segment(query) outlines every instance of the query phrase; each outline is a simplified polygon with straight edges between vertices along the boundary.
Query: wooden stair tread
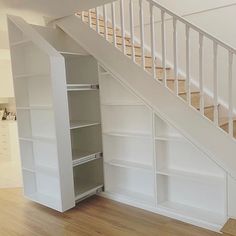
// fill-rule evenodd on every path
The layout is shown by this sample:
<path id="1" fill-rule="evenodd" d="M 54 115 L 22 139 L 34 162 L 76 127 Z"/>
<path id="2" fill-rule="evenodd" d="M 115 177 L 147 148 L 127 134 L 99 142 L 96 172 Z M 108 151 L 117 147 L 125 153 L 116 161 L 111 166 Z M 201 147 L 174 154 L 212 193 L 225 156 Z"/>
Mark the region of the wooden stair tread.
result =
<path id="1" fill-rule="evenodd" d="M 225 234 L 225 235 L 236 236 L 236 219 L 234 219 L 230 218 L 226 223 L 221 230 L 221 232 Z"/>

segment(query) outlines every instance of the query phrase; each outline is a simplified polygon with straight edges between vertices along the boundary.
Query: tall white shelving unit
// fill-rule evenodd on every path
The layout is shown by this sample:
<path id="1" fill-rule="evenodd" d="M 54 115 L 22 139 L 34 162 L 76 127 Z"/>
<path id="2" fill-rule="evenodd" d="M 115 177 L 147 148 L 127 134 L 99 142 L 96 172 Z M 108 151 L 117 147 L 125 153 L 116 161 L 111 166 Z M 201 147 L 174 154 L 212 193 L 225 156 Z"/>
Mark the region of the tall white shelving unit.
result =
<path id="1" fill-rule="evenodd" d="M 21 154 L 24 189 L 25 196 L 34 201 L 60 211 L 64 211 L 75 206 L 76 202 L 102 189 L 103 185 L 103 174 L 102 143 L 100 119 L 100 109 L 97 64 L 96 60 L 82 49 L 69 37 L 63 32 L 58 29 L 30 25 L 18 17 L 10 16 L 8 20 L 11 55 L 17 111 L 18 125 Z"/>
<path id="2" fill-rule="evenodd" d="M 103 138 L 103 144 L 105 172 L 105 191 L 104 195 L 117 200 L 172 217 L 212 229 L 219 229 L 227 218 L 226 173 L 220 168 L 203 153 L 185 138 L 173 127 L 158 115 L 153 112 L 146 104 L 109 72 L 101 64 L 99 70 L 100 76 L 100 86 L 102 114 Z"/>

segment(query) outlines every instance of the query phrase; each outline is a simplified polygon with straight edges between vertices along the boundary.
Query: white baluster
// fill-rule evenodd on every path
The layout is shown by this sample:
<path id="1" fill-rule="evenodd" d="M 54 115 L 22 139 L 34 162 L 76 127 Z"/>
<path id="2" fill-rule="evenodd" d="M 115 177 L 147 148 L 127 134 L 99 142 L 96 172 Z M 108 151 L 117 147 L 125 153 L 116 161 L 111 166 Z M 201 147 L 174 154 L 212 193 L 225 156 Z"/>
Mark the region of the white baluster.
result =
<path id="1" fill-rule="evenodd" d="M 122 50 L 124 54 L 126 54 L 126 50 L 125 39 L 125 32 L 124 17 L 124 5 L 123 0 L 120 0 L 120 14 L 121 24 L 121 28 L 122 44 Z"/>
<path id="2" fill-rule="evenodd" d="M 214 107 L 214 123 L 218 126 L 219 117 L 218 110 L 218 77 L 217 68 L 218 70 L 217 62 L 218 50 L 218 46 L 216 42 L 214 42 L 213 45 L 213 82 L 214 80 L 213 91 Z"/>
<path id="3" fill-rule="evenodd" d="M 112 20 L 113 37 L 113 43 L 115 46 L 115 47 L 117 46 L 116 35 L 116 24 L 115 9 L 115 2 L 112 2 L 111 5 Z"/>
<path id="4" fill-rule="evenodd" d="M 190 39 L 189 37 L 190 29 L 188 25 L 186 25 L 186 91 L 187 101 L 190 106 L 191 104 L 191 97 L 190 80 Z"/>
<path id="5" fill-rule="evenodd" d="M 156 58 L 155 49 L 155 37 L 154 20 L 154 8 L 152 3 L 150 1 L 150 22 L 151 38 L 151 48 L 152 64 L 152 70 L 153 78 L 156 79 L 156 69 L 155 56 Z"/>
<path id="6" fill-rule="evenodd" d="M 161 14 L 161 23 L 162 21 L 161 25 L 162 39 L 162 59 L 163 75 L 163 80 L 164 86 L 167 86 L 166 69 L 166 37 L 165 20 L 165 13 L 162 9 Z"/>
<path id="7" fill-rule="evenodd" d="M 229 118 L 228 123 L 229 121 L 228 127 L 228 131 L 230 136 L 233 137 L 234 130 L 233 123 L 233 83 L 232 78 L 233 58 L 233 54 L 230 50 L 229 52 L 228 73 L 228 91 L 229 95 L 228 99 L 229 105 Z"/>
<path id="8" fill-rule="evenodd" d="M 173 51 L 174 59 L 174 69 L 175 85 L 175 92 L 177 96 L 179 94 L 179 90 L 178 75 L 178 59 L 177 42 L 177 22 L 176 18 L 173 17 L 173 49 L 174 53 Z"/>
<path id="9" fill-rule="evenodd" d="M 131 42 L 131 47 L 132 45 L 131 52 L 133 62 L 135 62 L 135 54 L 134 39 L 134 24 L 133 20 L 134 22 L 133 15 L 133 0 L 130 0 L 130 26 Z"/>
<path id="10" fill-rule="evenodd" d="M 107 10 L 106 5 L 103 5 L 103 11 L 104 25 L 104 38 L 107 40 L 108 39 L 107 35 L 108 37 L 107 32 Z"/>
<path id="11" fill-rule="evenodd" d="M 84 12 L 83 10 L 81 13 L 81 18 L 83 22 L 85 21 Z"/>
<path id="12" fill-rule="evenodd" d="M 144 40 L 144 29 L 143 14 L 143 0 L 139 0 L 139 7 L 140 11 L 139 15 L 140 19 L 140 32 L 141 48 L 141 64 L 143 69 L 145 69 L 145 55 Z"/>
<path id="13" fill-rule="evenodd" d="M 203 116 L 204 114 L 204 98 L 203 81 L 203 36 L 200 32 L 199 34 L 199 81 L 200 97 L 200 111 Z"/>
<path id="14" fill-rule="evenodd" d="M 97 8 L 99 7 L 95 8 L 96 22 L 96 30 L 99 34 L 99 8 Z"/>

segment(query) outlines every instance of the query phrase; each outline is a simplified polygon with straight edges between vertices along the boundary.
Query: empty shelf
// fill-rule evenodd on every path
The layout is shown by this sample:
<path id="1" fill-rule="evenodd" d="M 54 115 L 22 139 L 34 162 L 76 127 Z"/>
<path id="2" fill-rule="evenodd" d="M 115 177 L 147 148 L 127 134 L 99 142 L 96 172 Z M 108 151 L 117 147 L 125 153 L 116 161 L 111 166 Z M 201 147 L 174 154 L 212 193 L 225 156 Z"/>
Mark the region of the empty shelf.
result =
<path id="1" fill-rule="evenodd" d="M 164 141 L 185 141 L 184 137 L 183 137 L 179 135 L 174 135 L 176 136 L 172 135 L 174 136 L 157 136 L 156 135 L 155 140 Z"/>
<path id="2" fill-rule="evenodd" d="M 224 177 L 223 176 L 219 176 L 209 175 L 205 173 L 200 173 L 185 171 L 176 169 L 164 168 L 162 169 L 157 171 L 157 174 L 169 176 L 178 177 L 182 177 L 191 179 L 206 182 L 204 181 L 213 182 L 222 182 L 224 181 Z"/>
<path id="3" fill-rule="evenodd" d="M 76 192 L 75 197 L 75 201 L 77 202 L 81 199 L 85 198 L 85 197 L 90 195 L 93 194 L 97 193 L 100 189 L 101 191 L 103 187 L 103 185 L 98 185 L 96 186 L 92 184 L 89 186 L 90 185 L 86 186 L 81 187 L 83 186 L 81 186 L 80 190 Z"/>
<path id="4" fill-rule="evenodd" d="M 125 137 L 140 138 L 152 138 L 151 134 L 141 133 L 136 133 L 120 132 L 112 131 L 110 132 L 103 132 L 104 135 L 114 136 Z"/>
<path id="5" fill-rule="evenodd" d="M 82 91 L 93 90 L 97 90 L 99 89 L 99 85 L 97 84 L 67 84 L 67 91 Z"/>
<path id="6" fill-rule="evenodd" d="M 155 202 L 155 200 L 154 196 L 137 192 L 135 192 L 122 188 L 118 187 L 116 188 L 110 187 L 105 191 L 109 194 L 114 194 L 115 196 L 115 198 L 120 198 L 123 200 L 131 200 L 132 202 L 135 200 L 140 203 L 142 204 L 154 206 Z"/>
<path id="7" fill-rule="evenodd" d="M 85 121 L 71 121 L 70 124 L 70 128 L 71 130 L 74 129 L 82 128 L 87 127 L 98 125 L 100 125 L 100 124 L 99 122 Z"/>
<path id="8" fill-rule="evenodd" d="M 171 214 L 173 214 L 186 218 L 193 220 L 205 222 L 208 222 L 217 227 L 221 226 L 225 223 L 226 219 L 226 216 L 223 215 L 216 212 L 212 212 L 204 209 L 196 208 L 189 206 L 173 202 L 169 201 L 166 201 L 159 204 L 158 207 L 161 210 L 166 210 L 171 212 Z"/>
<path id="9" fill-rule="evenodd" d="M 145 164 L 136 162 L 129 161 L 116 159 L 113 159 L 109 161 L 104 162 L 107 164 L 120 167 L 124 168 L 139 169 L 143 170 L 150 171 L 152 170 L 152 166 L 150 165 Z"/>
<path id="10" fill-rule="evenodd" d="M 19 137 L 20 140 L 25 141 L 33 142 L 35 141 L 50 142 L 54 142 L 56 141 L 56 137 L 48 137 L 38 136 L 35 136 L 31 137 Z"/>
<path id="11" fill-rule="evenodd" d="M 73 153 L 72 158 L 73 156 L 73 166 L 76 166 L 87 162 L 92 161 L 99 158 L 102 158 L 102 152 L 89 152 L 73 150 L 72 153 Z"/>
<path id="12" fill-rule="evenodd" d="M 64 51 L 60 51 L 60 54 L 67 56 L 87 56 L 90 54 L 85 54 L 78 52 L 74 52 Z"/>
<path id="13" fill-rule="evenodd" d="M 43 77 L 50 77 L 50 75 L 45 73 L 40 74 L 42 73 L 38 73 L 32 74 L 34 73 L 31 73 L 27 74 L 19 74 L 13 77 L 16 79 L 32 78 Z"/>

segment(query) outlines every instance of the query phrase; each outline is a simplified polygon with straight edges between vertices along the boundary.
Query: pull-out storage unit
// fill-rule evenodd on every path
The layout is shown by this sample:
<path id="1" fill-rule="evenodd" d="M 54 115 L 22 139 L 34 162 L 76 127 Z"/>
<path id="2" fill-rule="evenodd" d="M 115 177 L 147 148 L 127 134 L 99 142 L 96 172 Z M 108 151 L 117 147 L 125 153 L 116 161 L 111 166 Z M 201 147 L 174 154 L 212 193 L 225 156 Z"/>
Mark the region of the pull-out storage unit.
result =
<path id="1" fill-rule="evenodd" d="M 76 202 L 94 193 L 103 188 L 102 138 L 100 120 L 100 110 L 97 61 L 89 55 L 61 30 L 46 27 L 32 26 L 17 17 L 9 16 L 9 31 L 16 102 L 23 177 L 25 196 L 34 201 L 60 211 L 64 211 L 73 207 Z"/>

